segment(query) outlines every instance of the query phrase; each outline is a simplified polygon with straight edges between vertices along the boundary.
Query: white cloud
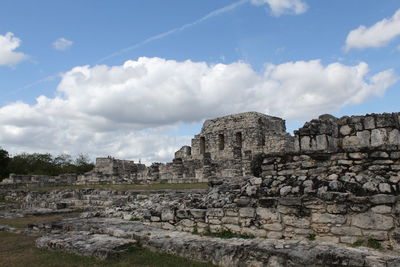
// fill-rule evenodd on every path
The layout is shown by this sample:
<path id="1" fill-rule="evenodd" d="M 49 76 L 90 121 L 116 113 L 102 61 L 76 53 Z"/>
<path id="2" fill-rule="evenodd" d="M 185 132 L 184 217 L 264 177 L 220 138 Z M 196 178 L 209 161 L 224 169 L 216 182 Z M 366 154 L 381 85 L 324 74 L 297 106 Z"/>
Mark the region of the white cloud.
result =
<path id="1" fill-rule="evenodd" d="M 52 45 L 55 50 L 64 51 L 71 47 L 73 45 L 73 41 L 64 38 L 64 37 L 60 37 L 62 38 L 59 38 L 55 41 L 52 44 Z"/>
<path id="2" fill-rule="evenodd" d="M 0 35 L 0 66 L 3 65 L 13 66 L 17 64 L 26 59 L 27 59 L 27 55 L 23 53 L 13 51 L 16 49 L 20 46 L 21 42 L 20 38 L 15 37 L 13 33 L 9 32 L 4 35 Z"/>
<path id="3" fill-rule="evenodd" d="M 76 153 L 82 152 L 97 156 L 112 155 L 122 158 L 142 159 L 147 162 L 169 160 L 180 145 L 189 144 L 190 137 L 172 137 L 167 134 L 171 127 L 180 123 L 190 123 L 227 114 L 248 111 L 257 111 L 290 119 L 308 119 L 323 113 L 334 112 L 347 105 L 362 103 L 369 96 L 380 96 L 397 80 L 392 70 L 387 70 L 370 76 L 366 62 L 351 66 L 335 63 L 324 66 L 319 60 L 291 62 L 278 65 L 268 65 L 263 73 L 257 73 L 248 64 L 241 62 L 210 65 L 203 62 L 184 61 L 180 62 L 158 58 L 143 58 L 137 60 L 127 61 L 122 66 L 84 66 L 76 67 L 62 75 L 62 79 L 57 88 L 58 95 L 53 98 L 42 96 L 38 97 L 36 103 L 31 105 L 20 102 L 7 105 L 0 108 L 0 142 L 13 151 L 42 151 Z"/>
<path id="4" fill-rule="evenodd" d="M 345 46 L 345 50 L 349 50 L 353 48 L 360 49 L 374 47 L 382 47 L 386 45 L 395 38 L 400 35 L 400 9 L 390 18 L 386 18 L 376 23 L 372 26 L 368 28 L 366 26 L 362 25 L 355 29 L 350 32 L 347 37 Z"/>
<path id="5" fill-rule="evenodd" d="M 308 7 L 306 3 L 301 0 L 251 0 L 251 3 L 255 5 L 260 6 L 266 4 L 268 4 L 270 8 L 273 15 L 278 16 L 282 15 L 283 14 L 301 14 L 307 11 Z"/>

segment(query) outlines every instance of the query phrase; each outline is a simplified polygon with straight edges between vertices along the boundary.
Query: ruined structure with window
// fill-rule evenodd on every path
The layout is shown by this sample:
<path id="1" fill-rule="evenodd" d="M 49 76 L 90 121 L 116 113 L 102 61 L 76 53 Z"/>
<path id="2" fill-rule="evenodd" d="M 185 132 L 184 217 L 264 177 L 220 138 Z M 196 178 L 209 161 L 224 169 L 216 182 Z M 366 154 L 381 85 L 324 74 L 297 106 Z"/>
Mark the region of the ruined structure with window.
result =
<path id="1" fill-rule="evenodd" d="M 286 131 L 284 120 L 276 117 L 269 116 L 255 112 L 247 112 L 206 120 L 203 125 L 201 132 L 192 139 L 192 147 L 184 146 L 175 154 L 175 158 L 173 162 L 161 167 L 161 179 L 194 178 L 197 180 L 206 180 L 210 177 L 216 176 L 227 177 L 243 176 L 250 174 L 250 166 L 253 156 L 260 153 L 266 153 L 290 151 L 294 149 L 294 139 Z"/>

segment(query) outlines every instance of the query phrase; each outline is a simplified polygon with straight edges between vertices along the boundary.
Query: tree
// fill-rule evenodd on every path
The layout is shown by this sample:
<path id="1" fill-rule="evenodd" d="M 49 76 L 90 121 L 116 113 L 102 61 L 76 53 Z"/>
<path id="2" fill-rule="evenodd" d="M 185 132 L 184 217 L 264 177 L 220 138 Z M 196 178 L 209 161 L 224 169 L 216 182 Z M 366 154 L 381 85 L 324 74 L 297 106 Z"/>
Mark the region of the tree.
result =
<path id="1" fill-rule="evenodd" d="M 87 155 L 79 154 L 75 161 L 76 171 L 77 174 L 82 174 L 86 172 L 90 171 L 94 168 L 94 164 L 92 163 Z"/>
<path id="2" fill-rule="evenodd" d="M 9 176 L 9 172 L 8 165 L 10 160 L 9 155 L 7 151 L 1 148 L 0 149 L 0 181 L 3 179 L 8 177 Z"/>

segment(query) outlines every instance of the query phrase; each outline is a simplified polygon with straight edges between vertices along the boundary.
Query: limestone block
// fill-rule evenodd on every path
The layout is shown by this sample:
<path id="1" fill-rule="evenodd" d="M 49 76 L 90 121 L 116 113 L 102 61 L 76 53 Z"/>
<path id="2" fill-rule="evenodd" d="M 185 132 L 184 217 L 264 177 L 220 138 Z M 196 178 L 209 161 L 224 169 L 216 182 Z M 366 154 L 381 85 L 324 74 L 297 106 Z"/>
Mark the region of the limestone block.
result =
<path id="1" fill-rule="evenodd" d="M 207 209 L 206 214 L 206 216 L 219 217 L 223 217 L 224 215 L 224 210 L 219 208 L 215 208 L 213 209 Z"/>
<path id="2" fill-rule="evenodd" d="M 240 208 L 239 211 L 239 216 L 245 218 L 251 218 L 255 216 L 255 209 L 253 208 L 247 207 L 245 208 Z"/>
<path id="3" fill-rule="evenodd" d="M 239 224 L 239 218 L 237 217 L 222 217 L 221 221 L 223 225 L 224 224 L 237 224 L 235 225 Z"/>
<path id="4" fill-rule="evenodd" d="M 396 197 L 392 195 L 378 194 L 376 195 L 372 195 L 374 196 L 369 197 L 369 201 L 374 204 L 392 204 L 396 202 Z"/>
<path id="5" fill-rule="evenodd" d="M 185 227 L 193 227 L 195 226 L 195 222 L 191 220 L 187 219 L 183 219 L 185 220 L 182 220 L 178 223 L 181 223 L 179 224 Z"/>
<path id="6" fill-rule="evenodd" d="M 368 154 L 367 153 L 363 153 L 357 152 L 355 153 L 349 153 L 349 157 L 352 159 L 364 159 L 368 157 Z"/>
<path id="7" fill-rule="evenodd" d="M 328 144 L 326 135 L 317 135 L 316 138 L 316 146 L 317 150 L 327 150 L 328 148 Z"/>
<path id="8" fill-rule="evenodd" d="M 396 145 L 400 145 L 400 133 L 398 129 L 396 129 L 392 130 L 389 134 L 389 144 Z"/>
<path id="9" fill-rule="evenodd" d="M 247 227 L 251 225 L 252 223 L 253 218 L 240 218 L 239 221 L 239 225 L 244 226 L 242 227 Z"/>
<path id="10" fill-rule="evenodd" d="M 360 236 L 362 235 L 362 231 L 359 228 L 355 227 L 342 226 L 340 227 L 332 227 L 331 229 L 331 233 L 339 235 L 354 236 Z"/>
<path id="11" fill-rule="evenodd" d="M 291 192 L 292 188 L 291 186 L 285 186 L 280 189 L 280 194 L 281 196 L 285 196 Z"/>
<path id="12" fill-rule="evenodd" d="M 357 236 L 340 236 L 339 239 L 340 237 L 340 241 L 341 243 L 352 244 L 361 238 Z"/>
<path id="13" fill-rule="evenodd" d="M 225 215 L 228 216 L 232 217 L 236 216 L 240 216 L 239 215 L 238 211 L 229 209 L 227 210 L 225 210 Z"/>
<path id="14" fill-rule="evenodd" d="M 340 133 L 345 136 L 348 135 L 350 135 L 352 131 L 352 129 L 349 125 L 345 125 L 341 127 L 340 128 Z"/>
<path id="15" fill-rule="evenodd" d="M 392 207 L 385 205 L 377 205 L 379 206 L 372 207 L 371 210 L 372 212 L 377 213 L 383 214 L 387 213 L 391 213 Z"/>
<path id="16" fill-rule="evenodd" d="M 379 186 L 379 191 L 382 193 L 389 193 L 391 192 L 391 188 L 389 184 L 385 183 L 380 183 Z"/>
<path id="17" fill-rule="evenodd" d="M 400 159 L 400 152 L 393 152 L 390 154 L 390 158 L 393 159 Z"/>
<path id="18" fill-rule="evenodd" d="M 220 225 L 209 225 L 210 232 L 214 233 L 219 232 L 222 230 L 222 226 Z"/>
<path id="19" fill-rule="evenodd" d="M 263 237 L 267 236 L 267 232 L 265 230 L 261 229 L 257 229 L 253 228 L 243 227 L 241 230 L 241 234 L 243 234 L 258 237 Z"/>
<path id="20" fill-rule="evenodd" d="M 169 223 L 162 223 L 161 226 L 162 229 L 169 230 L 174 230 L 175 228 L 175 226 Z"/>
<path id="21" fill-rule="evenodd" d="M 326 224 L 315 224 L 315 223 L 311 225 L 311 228 L 314 232 L 319 233 L 329 233 L 330 231 L 330 226 Z"/>
<path id="22" fill-rule="evenodd" d="M 339 237 L 331 236 L 318 236 L 317 234 L 316 239 L 317 240 L 323 242 L 339 243 Z"/>
<path id="23" fill-rule="evenodd" d="M 174 211 L 170 209 L 164 209 L 161 214 L 161 220 L 164 221 L 173 221 L 175 216 L 174 215 Z"/>
<path id="24" fill-rule="evenodd" d="M 261 185 L 262 183 L 262 179 L 257 177 L 253 177 L 248 181 L 253 185 Z"/>
<path id="25" fill-rule="evenodd" d="M 311 221 L 314 223 L 328 223 L 337 224 L 341 224 L 345 223 L 346 219 L 346 217 L 342 215 L 326 214 L 314 213 L 313 215 L 312 213 L 312 217 Z"/>
<path id="26" fill-rule="evenodd" d="M 216 218 L 208 218 L 207 221 L 209 224 L 214 225 L 218 225 L 222 224 L 222 221 L 220 219 Z"/>
<path id="27" fill-rule="evenodd" d="M 358 137 L 356 136 L 346 136 L 343 138 L 343 142 L 342 144 L 343 148 L 347 148 L 356 147 L 360 146 L 360 142 Z"/>
<path id="28" fill-rule="evenodd" d="M 389 154 L 387 152 L 381 151 L 376 151 L 372 153 L 371 154 L 371 158 L 389 158 Z"/>
<path id="29" fill-rule="evenodd" d="M 256 208 L 256 213 L 257 215 L 260 219 L 272 222 L 275 222 L 280 221 L 280 217 L 279 213 L 271 211 L 271 209 L 266 208 L 262 208 L 258 207 L 260 208 Z"/>
<path id="30" fill-rule="evenodd" d="M 282 231 L 283 229 L 283 228 L 282 224 L 278 223 L 273 223 L 269 224 L 262 224 L 261 227 L 266 230 L 271 231 Z"/>
<path id="31" fill-rule="evenodd" d="M 389 239 L 388 237 L 388 233 L 385 231 L 366 230 L 365 230 L 363 230 L 363 235 L 369 238 L 372 238 L 380 241 L 384 241 Z"/>
<path id="32" fill-rule="evenodd" d="M 375 121 L 374 117 L 370 116 L 366 117 L 364 119 L 364 128 L 367 129 L 373 129 L 377 126 L 375 126 Z"/>
<path id="33" fill-rule="evenodd" d="M 190 213 L 194 218 L 204 218 L 206 213 L 206 210 L 200 209 L 192 209 L 191 208 Z"/>
<path id="34" fill-rule="evenodd" d="M 373 129 L 371 132 L 371 146 L 378 146 L 383 145 L 387 143 L 387 134 L 386 129 Z"/>
<path id="35" fill-rule="evenodd" d="M 229 224 L 225 224 L 224 223 L 223 228 L 231 231 L 235 233 L 240 233 L 241 231 L 241 227 L 237 225 Z"/>
<path id="36" fill-rule="evenodd" d="M 394 222 L 392 217 L 387 216 L 379 214 L 369 213 L 360 213 L 362 214 L 357 214 L 352 216 L 352 225 L 360 228 L 374 230 L 389 230 L 394 227 Z"/>
<path id="37" fill-rule="evenodd" d="M 369 130 L 363 130 L 365 131 L 361 131 L 357 132 L 356 136 L 358 137 L 359 141 L 359 146 L 363 147 L 367 147 L 370 146 L 370 140 L 371 134 Z"/>
<path id="38" fill-rule="evenodd" d="M 310 150 L 311 146 L 311 141 L 309 136 L 303 136 L 302 135 L 300 144 L 301 146 L 301 150 Z"/>
<path id="39" fill-rule="evenodd" d="M 366 183 L 361 187 L 364 189 L 365 189 L 370 192 L 375 192 L 379 189 L 377 189 L 377 184 L 372 182 L 368 182 Z"/>
<path id="40" fill-rule="evenodd" d="M 332 205 L 327 205 L 327 211 L 328 213 L 337 214 L 343 214 L 347 212 L 347 205 L 343 204 L 330 204 Z"/>
<path id="41" fill-rule="evenodd" d="M 269 239 L 280 239 L 282 238 L 282 234 L 281 232 L 277 232 L 271 231 L 267 233 L 266 237 Z M 274 266 L 272 265 L 267 265 L 270 266 Z M 284 265 L 280 265 L 278 266 L 282 266 Z"/>
<path id="42" fill-rule="evenodd" d="M 160 217 L 155 216 L 151 216 L 150 219 L 151 222 L 157 222 L 161 221 Z"/>
<path id="43" fill-rule="evenodd" d="M 294 143 L 294 147 L 295 151 L 300 151 L 300 144 L 299 139 L 296 135 Z"/>
<path id="44" fill-rule="evenodd" d="M 309 228 L 310 226 L 310 222 L 308 219 L 304 218 L 297 218 L 299 217 L 285 215 L 285 216 L 282 217 L 283 223 L 286 225 L 295 227 L 300 228 Z"/>

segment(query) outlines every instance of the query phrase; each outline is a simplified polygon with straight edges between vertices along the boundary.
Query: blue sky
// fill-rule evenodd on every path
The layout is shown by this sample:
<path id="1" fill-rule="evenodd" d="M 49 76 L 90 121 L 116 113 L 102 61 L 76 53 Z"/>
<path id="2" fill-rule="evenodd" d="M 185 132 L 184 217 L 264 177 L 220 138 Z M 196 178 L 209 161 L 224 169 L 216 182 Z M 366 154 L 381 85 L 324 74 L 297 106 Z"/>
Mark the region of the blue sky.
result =
<path id="1" fill-rule="evenodd" d="M 330 113 L 336 116 L 399 111 L 400 25 L 400 3 L 396 0 L 349 0 L 331 1 L 309 0 L 254 0 L 230 1 L 226 0 L 116 1 L 14 1 L 3 0 L 0 5 L 3 11 L 0 21 L 0 146 L 14 154 L 22 152 L 85 153 L 93 157 L 111 155 L 122 158 L 141 159 L 147 162 L 169 160 L 175 150 L 184 144 L 190 144 L 190 137 L 199 132 L 203 119 L 234 113 L 253 110 L 285 118 L 290 132 L 321 113 Z"/>

